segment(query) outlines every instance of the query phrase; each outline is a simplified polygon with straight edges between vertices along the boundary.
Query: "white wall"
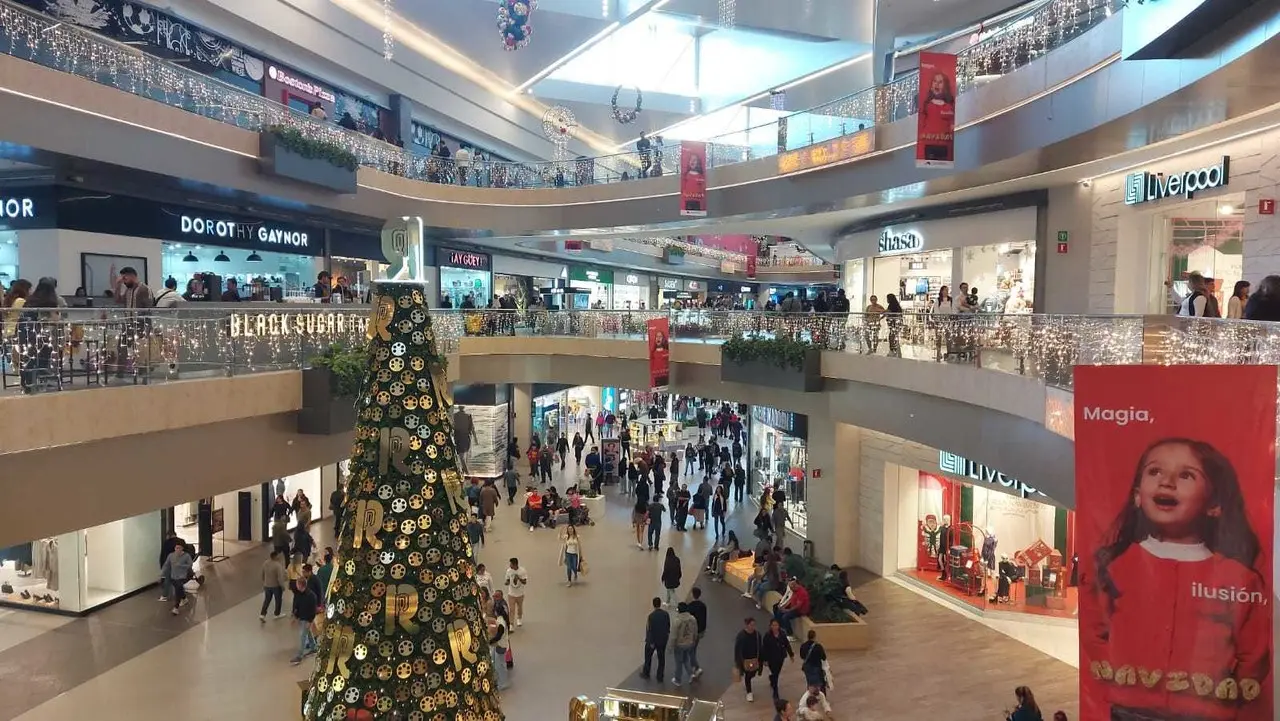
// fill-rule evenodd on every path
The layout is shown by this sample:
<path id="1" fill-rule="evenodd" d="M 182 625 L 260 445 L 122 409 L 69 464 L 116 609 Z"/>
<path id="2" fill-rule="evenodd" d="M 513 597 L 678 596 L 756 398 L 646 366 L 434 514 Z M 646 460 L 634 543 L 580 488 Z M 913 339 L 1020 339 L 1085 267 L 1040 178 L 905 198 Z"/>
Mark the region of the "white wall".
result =
<path id="1" fill-rule="evenodd" d="M 18 263 L 23 276 L 33 282 L 44 276 L 52 276 L 58 279 L 59 292 L 69 296 L 82 282 L 81 253 L 96 253 L 147 258 L 147 277 L 142 279 L 149 287 L 156 288 L 162 285 L 161 265 L 163 252 L 161 240 L 68 230 L 54 229 L 21 232 L 18 245 Z M 138 267 L 140 275 L 145 271 Z"/>
<path id="2" fill-rule="evenodd" d="M 897 548 L 886 548 L 886 538 L 897 539 L 900 497 L 898 489 L 899 467 L 928 470 L 937 467 L 938 450 L 927 446 L 865 429 L 860 429 L 861 443 L 860 479 L 857 512 L 859 536 L 857 564 L 879 575 L 891 575 L 896 569 L 899 553 Z M 914 519 L 915 508 L 910 511 Z"/>
<path id="3" fill-rule="evenodd" d="M 85 533 L 86 555 L 86 587 L 115 592 L 123 592 L 125 588 L 125 572 L 124 568 L 125 550 L 123 529 L 121 521 L 115 521 L 88 529 Z M 159 554 L 157 548 L 156 561 Z"/>
<path id="4" fill-rule="evenodd" d="M 1049 189 L 1049 201 L 1047 209 L 1047 243 L 1038 255 L 1042 270 L 1036 278 L 1036 312 L 1055 314 L 1083 314 L 1089 312 L 1091 239 L 1093 230 L 1093 191 L 1078 184 Z M 1059 230 L 1068 233 L 1068 253 L 1057 253 L 1057 239 Z"/>

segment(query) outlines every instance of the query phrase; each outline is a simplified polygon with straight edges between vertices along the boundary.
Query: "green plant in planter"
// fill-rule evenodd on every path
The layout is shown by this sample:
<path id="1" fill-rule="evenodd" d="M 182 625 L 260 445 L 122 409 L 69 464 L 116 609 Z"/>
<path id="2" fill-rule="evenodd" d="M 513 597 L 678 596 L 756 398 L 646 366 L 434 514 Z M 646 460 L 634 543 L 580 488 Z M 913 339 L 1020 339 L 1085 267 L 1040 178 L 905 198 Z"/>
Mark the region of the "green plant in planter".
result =
<path id="1" fill-rule="evenodd" d="M 810 608 L 809 619 L 815 623 L 847 623 L 851 620 L 839 601 L 845 592 L 837 575 L 825 568 L 815 565 L 810 565 L 802 583 L 810 594 Z"/>
<path id="2" fill-rule="evenodd" d="M 297 128 L 283 125 L 270 125 L 264 131 L 275 137 L 280 145 L 290 151 L 309 159 L 322 160 L 340 168 L 355 172 L 359 166 L 359 160 L 356 155 L 339 144 L 325 140 L 320 140 L 309 137 Z"/>
<path id="3" fill-rule="evenodd" d="M 754 361 L 764 362 L 784 369 L 789 368 L 797 370 L 803 369 L 807 351 L 818 346 L 807 342 L 784 337 L 767 338 L 753 335 L 745 337 L 737 336 L 730 338 L 723 346 L 723 357 L 734 363 L 743 364 Z"/>
<path id="4" fill-rule="evenodd" d="M 331 373 L 331 387 L 335 396 L 340 398 L 357 396 L 363 387 L 368 367 L 369 358 L 367 349 L 363 346 L 352 347 L 342 343 L 334 343 L 317 356 L 310 358 L 311 367 L 328 368 Z"/>

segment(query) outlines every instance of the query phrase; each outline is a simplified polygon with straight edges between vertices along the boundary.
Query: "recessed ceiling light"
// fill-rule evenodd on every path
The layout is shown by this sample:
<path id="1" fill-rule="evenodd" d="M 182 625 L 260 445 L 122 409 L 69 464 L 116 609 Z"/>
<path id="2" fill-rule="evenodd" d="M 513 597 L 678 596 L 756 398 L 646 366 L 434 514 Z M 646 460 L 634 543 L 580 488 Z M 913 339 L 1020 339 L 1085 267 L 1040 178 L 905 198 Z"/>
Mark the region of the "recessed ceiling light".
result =
<path id="1" fill-rule="evenodd" d="M 1235 213 L 1235 207 L 1230 204 L 1224 204 L 1219 207 L 1219 213 L 1225 215 L 1229 215 Z"/>

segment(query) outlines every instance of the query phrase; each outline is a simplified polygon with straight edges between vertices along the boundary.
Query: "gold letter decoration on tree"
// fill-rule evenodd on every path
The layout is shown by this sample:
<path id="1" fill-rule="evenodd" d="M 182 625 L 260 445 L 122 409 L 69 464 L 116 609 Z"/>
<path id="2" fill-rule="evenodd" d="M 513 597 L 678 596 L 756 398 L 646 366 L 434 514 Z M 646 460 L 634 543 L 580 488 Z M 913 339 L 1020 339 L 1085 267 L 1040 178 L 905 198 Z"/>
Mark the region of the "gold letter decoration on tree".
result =
<path id="1" fill-rule="evenodd" d="M 339 536 L 335 568 L 325 608 L 326 624 L 303 711 L 306 721 L 504 721 L 475 576 L 475 557 L 466 536 L 467 505 L 454 442 L 445 358 L 437 351 L 423 283 L 394 281 L 375 283 L 373 320 L 369 323 L 370 365 L 357 405 L 357 421 L 346 490 L 350 515 Z"/>

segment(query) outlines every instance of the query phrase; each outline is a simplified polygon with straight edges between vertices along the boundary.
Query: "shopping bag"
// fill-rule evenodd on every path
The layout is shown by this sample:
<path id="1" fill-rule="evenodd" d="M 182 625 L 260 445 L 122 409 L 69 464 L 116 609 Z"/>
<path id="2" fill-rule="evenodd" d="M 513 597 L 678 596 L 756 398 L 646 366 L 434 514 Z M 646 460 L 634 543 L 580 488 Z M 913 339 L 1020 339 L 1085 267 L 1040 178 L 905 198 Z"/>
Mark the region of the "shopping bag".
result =
<path id="1" fill-rule="evenodd" d="M 828 693 L 834 688 L 833 676 L 831 670 L 829 662 L 826 660 L 822 660 L 822 670 Z"/>
<path id="2" fill-rule="evenodd" d="M 585 560 L 581 560 L 578 565 L 578 571 L 579 575 L 586 576 L 589 572 L 589 568 L 587 563 Z"/>

